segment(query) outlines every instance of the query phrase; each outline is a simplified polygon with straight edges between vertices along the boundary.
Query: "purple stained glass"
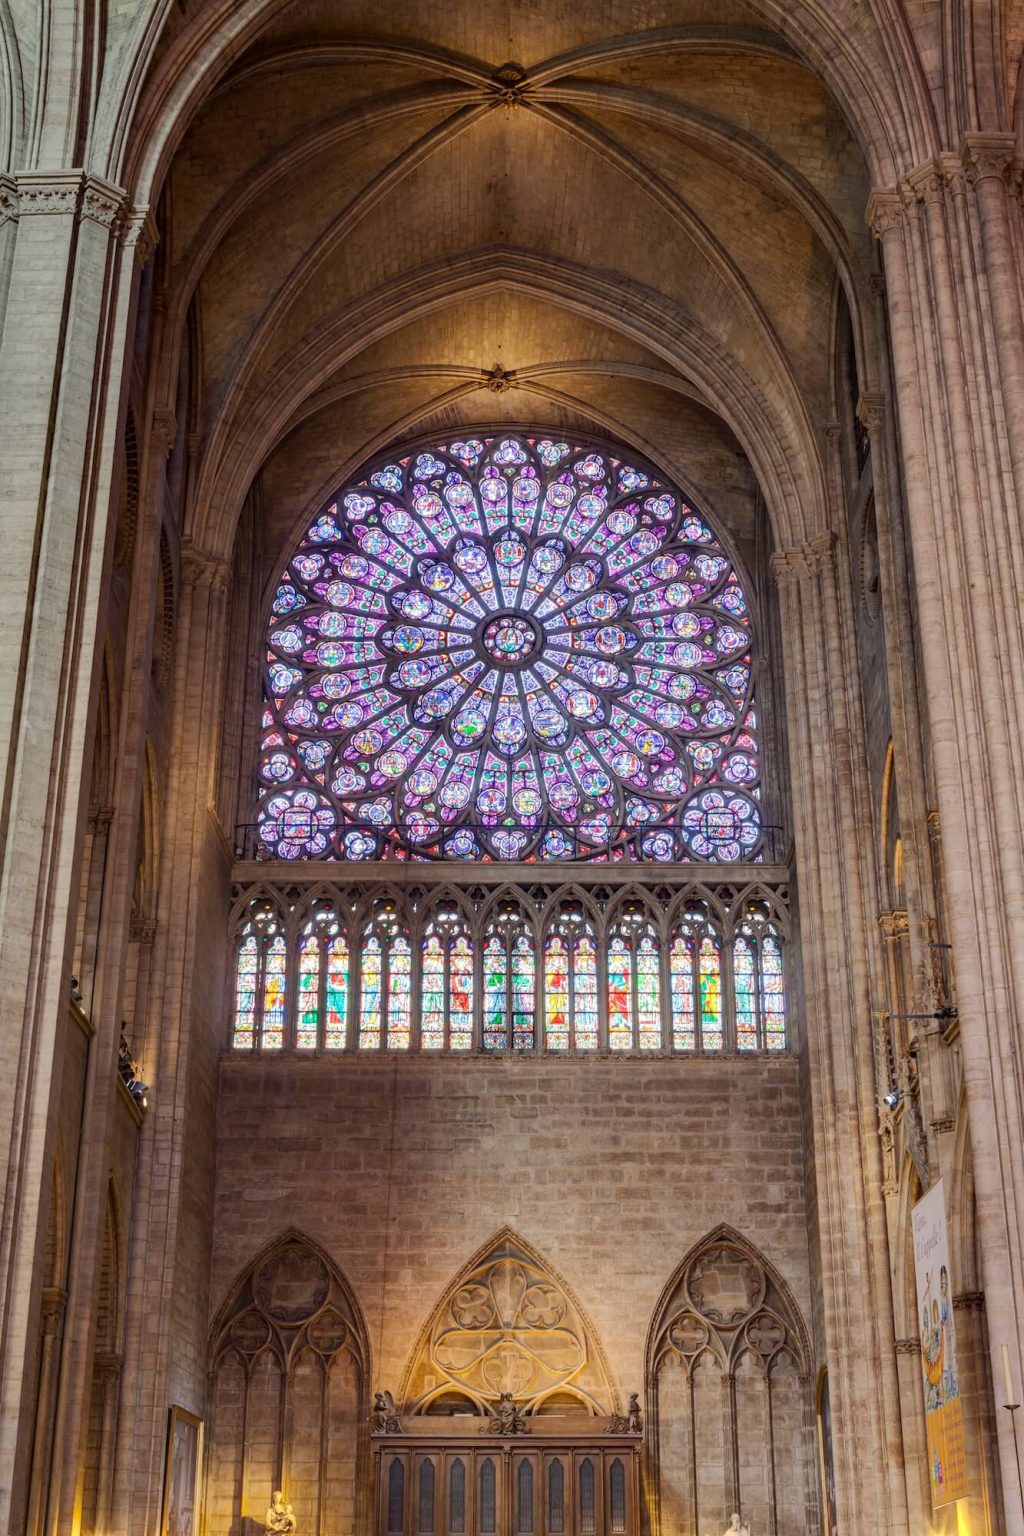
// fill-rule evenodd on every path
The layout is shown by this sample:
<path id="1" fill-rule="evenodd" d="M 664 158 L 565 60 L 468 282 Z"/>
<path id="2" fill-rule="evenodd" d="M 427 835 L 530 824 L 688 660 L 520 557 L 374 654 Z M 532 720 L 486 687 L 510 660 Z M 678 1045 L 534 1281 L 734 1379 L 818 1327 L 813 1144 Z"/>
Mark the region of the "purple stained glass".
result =
<path id="1" fill-rule="evenodd" d="M 282 859 L 432 858 L 510 860 L 620 857 L 627 844 L 636 858 L 730 862 L 755 858 L 761 843 L 759 746 L 755 731 L 751 621 L 747 597 L 731 561 L 700 515 L 654 473 L 592 446 L 515 435 L 437 444 L 393 458 L 341 492 L 316 518 L 279 579 L 266 629 L 263 728 L 259 757 L 261 842 Z"/>

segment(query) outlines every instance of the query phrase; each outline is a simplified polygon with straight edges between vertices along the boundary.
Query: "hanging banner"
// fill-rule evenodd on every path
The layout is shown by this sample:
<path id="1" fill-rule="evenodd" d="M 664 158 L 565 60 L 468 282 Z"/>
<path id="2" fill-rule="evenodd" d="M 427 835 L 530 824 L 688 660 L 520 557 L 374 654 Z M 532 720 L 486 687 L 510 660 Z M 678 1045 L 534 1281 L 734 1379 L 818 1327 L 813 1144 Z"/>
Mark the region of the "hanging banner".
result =
<path id="1" fill-rule="evenodd" d="M 937 1181 L 913 1209 L 912 1218 L 930 1485 L 933 1509 L 967 1496 L 968 1491 L 962 1403 L 956 1349 L 952 1293 L 942 1180 Z"/>

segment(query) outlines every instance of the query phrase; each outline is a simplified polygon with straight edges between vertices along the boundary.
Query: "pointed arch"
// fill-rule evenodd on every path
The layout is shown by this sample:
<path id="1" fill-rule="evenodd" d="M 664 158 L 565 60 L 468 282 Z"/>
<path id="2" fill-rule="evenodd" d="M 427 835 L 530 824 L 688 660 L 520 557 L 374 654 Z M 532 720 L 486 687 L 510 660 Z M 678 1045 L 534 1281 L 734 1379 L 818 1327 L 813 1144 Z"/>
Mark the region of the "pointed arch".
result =
<path id="1" fill-rule="evenodd" d="M 651 1520 L 655 1528 L 703 1528 L 723 1511 L 741 1507 L 761 1528 L 780 1530 L 810 1529 L 814 1499 L 814 1429 L 809 1379 L 811 1357 L 809 1337 L 792 1291 L 778 1271 L 756 1247 L 728 1224 L 721 1224 L 692 1247 L 671 1276 L 655 1308 L 647 1337 L 646 1360 L 649 1483 L 654 1503 Z M 774 1439 L 772 1424 L 787 1424 L 785 1465 Z M 793 1524 L 794 1491 L 805 1523 Z M 734 1384 L 728 1393 L 719 1389 L 728 1378 Z"/>
<path id="2" fill-rule="evenodd" d="M 600 1340 L 576 1296 L 547 1260 L 509 1226 L 505 1226 L 468 1260 L 446 1288 L 421 1331 L 412 1350 L 401 1383 L 400 1400 L 408 1414 L 426 1414 L 439 1399 L 457 1393 L 482 1413 L 505 1391 L 511 1391 L 526 1413 L 536 1413 L 556 1393 L 561 1402 L 573 1401 L 593 1415 L 620 1411 L 621 1404 Z"/>
<path id="3" fill-rule="evenodd" d="M 229 1290 L 214 1319 L 209 1338 L 210 1392 L 206 1506 L 212 1529 L 245 1529 L 263 1514 L 269 1487 L 287 1486 L 302 1529 L 361 1529 L 368 1464 L 369 1336 L 356 1294 L 329 1252 L 294 1226 L 275 1237 L 250 1260 Z M 302 1463 L 302 1475 L 290 1480 L 289 1473 Z"/>

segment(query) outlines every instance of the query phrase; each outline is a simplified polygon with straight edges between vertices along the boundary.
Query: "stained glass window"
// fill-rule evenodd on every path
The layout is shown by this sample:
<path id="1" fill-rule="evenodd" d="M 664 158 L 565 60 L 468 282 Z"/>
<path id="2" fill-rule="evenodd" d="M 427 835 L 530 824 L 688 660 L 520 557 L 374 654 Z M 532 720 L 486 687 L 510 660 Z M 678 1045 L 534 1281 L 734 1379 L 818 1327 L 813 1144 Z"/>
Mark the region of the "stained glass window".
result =
<path id="1" fill-rule="evenodd" d="M 433 1536 L 434 1524 L 435 1483 L 436 1479 L 435 1468 L 431 1461 L 425 1460 L 420 1465 L 419 1478 L 418 1522 L 417 1527 L 420 1536 Z"/>
<path id="2" fill-rule="evenodd" d="M 488 1456 L 481 1464 L 479 1478 L 480 1514 L 480 1529 L 483 1536 L 492 1536 L 496 1529 L 496 1469 L 492 1459 Z"/>
<path id="3" fill-rule="evenodd" d="M 579 1465 L 579 1504 L 581 1536 L 594 1536 L 596 1528 L 596 1482 L 593 1462 L 587 1457 Z"/>
<path id="4" fill-rule="evenodd" d="M 674 930 L 669 951 L 673 1049 L 684 1051 L 701 1050 L 716 1051 L 723 1048 L 720 941 L 704 904 L 694 903 Z"/>
<path id="5" fill-rule="evenodd" d="M 608 943 L 608 981 L 607 985 L 609 1046 L 612 1050 L 662 1049 L 660 986 L 660 954 L 658 940 L 653 926 L 640 908 L 627 908 L 613 924 Z"/>
<path id="6" fill-rule="evenodd" d="M 364 930 L 361 952 L 359 1018 L 359 1048 L 364 1049 L 408 1049 L 411 1038 L 411 1001 L 412 955 L 409 940 L 392 912 L 383 909 Z"/>
<path id="7" fill-rule="evenodd" d="M 528 1536 L 534 1530 L 533 1505 L 534 1480 L 532 1463 L 524 1457 L 518 1463 L 516 1483 L 517 1491 L 517 1511 L 516 1528 L 517 1536 Z"/>
<path id="8" fill-rule="evenodd" d="M 235 1048 L 250 1049 L 258 1046 L 268 1049 L 279 1049 L 283 1046 L 287 1004 L 287 946 L 277 914 L 269 901 L 257 900 L 251 904 L 237 945 L 234 996 L 234 1019 L 232 1041 Z"/>
<path id="9" fill-rule="evenodd" d="M 593 924 L 585 917 L 581 905 L 574 903 L 564 907 L 550 924 L 545 940 L 544 957 L 544 1040 L 548 1050 L 596 1049 L 598 1045 L 598 1005 L 597 948 Z"/>
<path id="10" fill-rule="evenodd" d="M 781 935 L 766 902 L 750 902 L 733 941 L 732 961 L 737 1047 L 741 1050 L 785 1051 L 787 1042 L 786 1013 Z"/>
<path id="11" fill-rule="evenodd" d="M 563 1536 L 565 1528 L 565 1486 L 564 1467 L 561 1460 L 555 1459 L 548 1464 L 548 1512 L 547 1529 L 550 1536 Z"/>
<path id="12" fill-rule="evenodd" d="M 466 1485 L 465 1464 L 462 1458 L 457 1457 L 449 1465 L 449 1515 L 448 1526 L 449 1536 L 462 1536 L 465 1531 L 466 1503 Z"/>
<path id="13" fill-rule="evenodd" d="M 532 1050 L 535 1046 L 536 968 L 533 936 L 522 914 L 515 908 L 510 907 L 501 911 L 488 927 L 483 949 L 484 973 L 484 1048 L 495 1050 Z"/>
<path id="14" fill-rule="evenodd" d="M 761 844 L 759 748 L 752 676 L 752 632 L 748 600 L 730 557 L 700 514 L 650 468 L 583 444 L 512 435 L 444 443 L 396 457 L 341 491 L 317 516 L 279 578 L 266 631 L 259 834 L 265 852 L 279 858 L 618 859 L 733 861 L 757 858 Z"/>
<path id="15" fill-rule="evenodd" d="M 400 1536 L 404 1529 L 404 1467 L 400 1459 L 396 1458 L 390 1463 L 388 1482 L 388 1506 L 387 1529 L 391 1536 Z"/>
<path id="16" fill-rule="evenodd" d="M 625 1536 L 626 1528 L 626 1494 L 624 1466 L 620 1458 L 614 1458 L 609 1471 L 609 1488 L 610 1530 L 611 1536 Z"/>
<path id="17" fill-rule="evenodd" d="M 422 947 L 420 1045 L 425 1050 L 453 1049 L 462 1051 L 473 1047 L 474 984 L 473 946 L 464 922 L 455 908 L 442 908 L 428 925 Z"/>
<path id="18" fill-rule="evenodd" d="M 298 1050 L 339 1049 L 346 1045 L 348 982 L 348 943 L 343 929 L 331 904 L 324 903 L 319 905 L 303 929 L 299 940 L 297 973 L 298 989 L 295 1043 Z"/>

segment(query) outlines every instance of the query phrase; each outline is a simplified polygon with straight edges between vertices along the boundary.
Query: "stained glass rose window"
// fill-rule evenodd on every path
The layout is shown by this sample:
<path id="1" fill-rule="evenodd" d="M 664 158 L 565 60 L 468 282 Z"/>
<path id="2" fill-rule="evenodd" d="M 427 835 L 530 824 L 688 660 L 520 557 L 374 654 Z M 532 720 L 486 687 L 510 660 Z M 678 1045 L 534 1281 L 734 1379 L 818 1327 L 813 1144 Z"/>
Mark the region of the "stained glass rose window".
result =
<path id="1" fill-rule="evenodd" d="M 279 579 L 267 628 L 259 835 L 268 853 L 281 858 L 616 859 L 734 861 L 756 858 L 761 842 L 759 754 L 753 696 L 750 607 L 729 556 L 699 513 L 653 472 L 596 447 L 509 435 L 447 443 L 383 463 L 320 512 Z"/>

